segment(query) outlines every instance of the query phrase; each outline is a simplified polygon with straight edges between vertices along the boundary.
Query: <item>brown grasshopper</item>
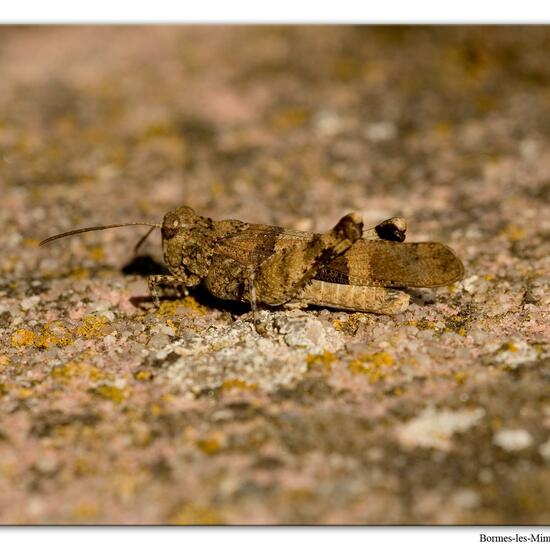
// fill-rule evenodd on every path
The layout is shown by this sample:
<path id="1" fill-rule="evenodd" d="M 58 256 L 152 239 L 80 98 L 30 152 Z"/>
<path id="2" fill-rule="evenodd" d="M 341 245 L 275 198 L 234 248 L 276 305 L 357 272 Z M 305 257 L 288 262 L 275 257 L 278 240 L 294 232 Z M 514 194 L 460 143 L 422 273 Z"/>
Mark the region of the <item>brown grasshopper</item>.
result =
<path id="1" fill-rule="evenodd" d="M 161 229 L 164 259 L 171 274 L 167 275 L 154 275 L 149 278 L 149 285 L 155 304 L 159 303 L 159 286 L 194 287 L 203 283 L 211 294 L 223 300 L 235 300 L 250 303 L 255 313 L 257 304 L 302 308 L 310 305 L 383 314 L 396 314 L 408 309 L 409 295 L 398 288 L 409 287 L 434 287 L 448 285 L 464 277 L 464 269 L 461 261 L 448 246 L 435 242 L 404 243 L 407 222 L 402 218 L 392 218 L 364 231 L 360 214 L 348 213 L 331 230 L 319 234 L 233 220 L 216 221 L 196 214 L 190 207 L 183 206 L 167 212 L 161 224 L 133 223 L 83 228 L 52 236 L 42 241 L 41 245 L 60 238 L 80 233 L 130 225 L 147 225 L 151 227 L 137 245 L 136 250 L 155 227 Z"/>

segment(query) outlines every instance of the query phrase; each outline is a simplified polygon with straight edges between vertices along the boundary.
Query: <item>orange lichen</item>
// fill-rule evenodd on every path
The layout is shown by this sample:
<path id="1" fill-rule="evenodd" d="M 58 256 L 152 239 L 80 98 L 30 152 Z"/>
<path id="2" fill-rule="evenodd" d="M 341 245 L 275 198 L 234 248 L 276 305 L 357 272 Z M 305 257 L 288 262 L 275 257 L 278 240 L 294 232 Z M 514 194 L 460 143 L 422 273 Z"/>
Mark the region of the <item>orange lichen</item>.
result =
<path id="1" fill-rule="evenodd" d="M 437 333 L 438 329 L 438 328 L 435 322 L 427 320 L 421 319 L 422 320 L 412 321 L 410 322 L 420 330 L 431 330 Z"/>
<path id="2" fill-rule="evenodd" d="M 222 385 L 222 389 L 227 390 L 235 389 L 253 391 L 258 389 L 258 385 L 254 383 L 250 383 L 244 380 L 240 379 L 225 379 Z"/>
<path id="3" fill-rule="evenodd" d="M 20 399 L 27 399 L 33 395 L 33 393 L 32 389 L 28 388 L 20 388 L 17 392 L 17 397 Z"/>
<path id="4" fill-rule="evenodd" d="M 513 242 L 521 240 L 525 238 L 525 230 L 522 228 L 514 224 L 508 224 L 503 231 L 502 234 L 509 240 Z"/>
<path id="5" fill-rule="evenodd" d="M 134 373 L 134 377 L 136 380 L 143 381 L 147 381 L 152 379 L 154 374 L 150 371 L 144 370 L 140 370 Z"/>
<path id="6" fill-rule="evenodd" d="M 196 444 L 204 453 L 209 455 L 219 453 L 223 446 L 223 434 L 217 432 L 213 432 L 206 437 L 201 439 L 197 440 Z"/>
<path id="7" fill-rule="evenodd" d="M 357 315 L 353 314 L 344 319 L 338 319 L 332 320 L 332 324 L 335 329 L 346 334 L 350 335 L 354 335 L 357 331 L 359 327 L 359 321 L 362 317 L 362 314 Z"/>
<path id="8" fill-rule="evenodd" d="M 36 239 L 31 238 L 27 238 L 23 240 L 24 247 L 25 246 L 32 248 L 37 248 L 39 244 L 39 241 Z"/>
<path id="9" fill-rule="evenodd" d="M 134 497 L 138 489 L 139 483 L 138 479 L 135 476 L 127 474 L 119 474 L 115 476 L 113 484 L 114 491 L 118 498 L 124 501 L 128 501 Z"/>
<path id="10" fill-rule="evenodd" d="M 467 372 L 463 371 L 459 371 L 454 374 L 454 378 L 458 385 L 459 384 L 460 385 L 464 383 L 466 380 L 468 376 Z"/>
<path id="11" fill-rule="evenodd" d="M 210 195 L 213 196 L 218 196 L 222 195 L 224 191 L 224 187 L 222 183 L 220 182 L 213 182 L 210 186 Z"/>
<path id="12" fill-rule="evenodd" d="M 81 279 L 88 278 L 90 275 L 90 271 L 84 268 L 80 267 L 75 269 L 70 273 L 70 276 L 77 279 Z"/>
<path id="13" fill-rule="evenodd" d="M 181 506 L 172 514 L 169 520 L 170 523 L 178 525 L 214 525 L 223 523 L 219 513 L 212 508 L 195 504 L 188 503 Z"/>
<path id="14" fill-rule="evenodd" d="M 161 122 L 156 122 L 147 127 L 143 133 L 139 137 L 140 142 L 144 142 L 151 139 L 155 139 L 161 137 L 179 137 L 176 131 L 172 125 L 163 121 L 159 121 Z"/>
<path id="15" fill-rule="evenodd" d="M 187 296 L 182 299 L 163 301 L 157 311 L 158 315 L 170 317 L 177 315 L 180 308 L 188 309 L 191 312 L 200 315 L 205 315 L 207 311 L 206 307 L 200 304 L 191 296 Z"/>
<path id="16" fill-rule="evenodd" d="M 153 416 L 157 417 L 161 415 L 163 411 L 163 409 L 159 404 L 155 403 L 152 403 L 150 407 L 150 411 Z"/>
<path id="17" fill-rule="evenodd" d="M 66 346 L 70 344 L 74 341 L 74 337 L 69 329 L 65 327 L 61 321 L 56 321 L 44 324 L 40 333 L 38 333 L 35 337 L 34 345 L 40 348 L 47 348 L 51 346 Z"/>
<path id="18" fill-rule="evenodd" d="M 99 507 L 94 504 L 87 504 L 83 503 L 76 506 L 72 511 L 72 516 L 76 519 L 80 520 L 84 520 L 91 519 L 95 517 L 99 514 Z"/>
<path id="19" fill-rule="evenodd" d="M 206 307 L 198 303 L 192 296 L 187 296 L 182 300 L 183 306 L 190 309 L 194 312 L 201 315 L 205 315 L 207 311 Z"/>
<path id="20" fill-rule="evenodd" d="M 291 107 L 278 110 L 271 118 L 271 123 L 274 128 L 278 130 L 289 130 L 298 127 L 303 126 L 308 123 L 311 117 L 311 112 L 307 109 L 299 107 Z"/>
<path id="21" fill-rule="evenodd" d="M 105 253 L 103 248 L 101 245 L 93 247 L 89 250 L 89 257 L 93 260 L 99 262 L 103 260 L 105 256 Z"/>
<path id="22" fill-rule="evenodd" d="M 2 271 L 6 273 L 11 273 L 20 260 L 18 256 L 14 255 L 10 255 L 12 256 L 6 256 L 2 258 Z"/>
<path id="23" fill-rule="evenodd" d="M 68 381 L 77 378 L 85 378 L 94 382 L 100 381 L 106 377 L 101 370 L 93 366 L 83 362 L 72 362 L 72 361 L 63 365 L 54 367 L 52 370 L 51 374 L 53 378 L 64 381 Z"/>
<path id="24" fill-rule="evenodd" d="M 348 368 L 352 373 L 367 375 L 369 382 L 373 383 L 377 382 L 385 377 L 389 368 L 393 366 L 394 360 L 390 354 L 386 352 L 378 352 L 371 354 L 365 354 L 354 360 L 349 363 Z"/>
<path id="25" fill-rule="evenodd" d="M 74 473 L 78 476 L 85 476 L 93 474 L 97 472 L 97 465 L 91 460 L 87 459 L 83 457 L 77 457 L 75 461 L 74 469 Z"/>
<path id="26" fill-rule="evenodd" d="M 448 137 L 451 133 L 453 129 L 453 125 L 452 122 L 444 120 L 445 121 L 440 121 L 434 125 L 433 129 L 436 135 L 442 138 Z"/>
<path id="27" fill-rule="evenodd" d="M 35 335 L 30 329 L 22 328 L 17 330 L 12 334 L 11 343 L 13 347 L 24 347 L 33 345 L 35 341 Z"/>
<path id="28" fill-rule="evenodd" d="M 103 384 L 93 389 L 93 393 L 100 397 L 113 402 L 119 405 L 126 397 L 126 392 L 123 390 L 113 385 L 109 385 Z"/>
<path id="29" fill-rule="evenodd" d="M 334 354 L 326 350 L 323 354 L 311 354 L 306 357 L 306 363 L 308 369 L 321 369 L 329 372 L 332 368 L 332 363 L 335 361 L 336 357 Z"/>
<path id="30" fill-rule="evenodd" d="M 47 348 L 54 345 L 63 346 L 70 344 L 73 340 L 72 336 L 69 330 L 65 328 L 61 322 L 57 321 L 58 322 L 46 323 L 38 333 L 25 328 L 19 329 L 12 334 L 12 346 L 19 347 L 34 346 L 38 348 Z"/>
<path id="31" fill-rule="evenodd" d="M 333 62 L 331 68 L 331 73 L 334 78 L 341 81 L 350 81 L 362 75 L 366 67 L 358 60 L 352 57 L 337 57 Z"/>
<path id="32" fill-rule="evenodd" d="M 169 301 L 165 301 L 161 302 L 156 312 L 157 315 L 162 316 L 173 316 L 176 314 L 176 310 L 179 305 L 179 301 L 175 300 L 171 300 Z"/>
<path id="33" fill-rule="evenodd" d="M 76 329 L 76 335 L 87 338 L 97 338 L 103 336 L 106 323 L 109 321 L 105 316 L 101 316 L 87 315 L 82 320 L 82 325 Z"/>

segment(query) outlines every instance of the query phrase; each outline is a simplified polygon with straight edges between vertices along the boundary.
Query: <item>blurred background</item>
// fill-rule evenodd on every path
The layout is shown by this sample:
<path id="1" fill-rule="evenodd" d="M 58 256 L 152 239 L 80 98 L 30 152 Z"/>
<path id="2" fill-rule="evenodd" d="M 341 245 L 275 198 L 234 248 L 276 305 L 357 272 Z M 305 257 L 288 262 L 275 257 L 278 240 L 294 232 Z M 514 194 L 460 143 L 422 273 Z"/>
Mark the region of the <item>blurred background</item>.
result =
<path id="1" fill-rule="evenodd" d="M 0 37 L 2 78 L 1 105 L 2 184 L 54 208 L 40 232 L 89 221 L 118 221 L 136 217 L 156 220 L 172 206 L 185 203 L 208 215 L 241 217 L 253 221 L 324 228 L 349 209 L 361 210 L 371 224 L 388 215 L 405 214 L 432 230 L 449 232 L 485 217 L 484 229 L 498 233 L 497 209 L 528 210 L 528 201 L 548 196 L 548 165 L 541 161 L 527 167 L 530 158 L 547 158 L 549 71 L 547 61 L 549 30 L 535 27 L 226 27 L 81 27 L 3 28 Z M 26 212 L 26 220 L 13 219 L 28 235 L 37 228 L 33 212 Z M 509 164 L 517 158 L 522 160 L 512 174 Z M 57 209 L 72 220 L 51 216 Z"/>

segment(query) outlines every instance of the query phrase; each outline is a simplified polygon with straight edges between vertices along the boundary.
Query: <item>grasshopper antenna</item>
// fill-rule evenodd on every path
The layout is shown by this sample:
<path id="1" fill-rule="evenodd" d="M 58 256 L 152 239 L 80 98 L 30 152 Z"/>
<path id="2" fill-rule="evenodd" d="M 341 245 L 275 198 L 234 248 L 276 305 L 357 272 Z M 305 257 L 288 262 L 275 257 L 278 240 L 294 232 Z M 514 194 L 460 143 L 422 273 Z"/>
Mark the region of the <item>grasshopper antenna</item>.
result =
<path id="1" fill-rule="evenodd" d="M 161 226 L 155 225 L 151 227 L 150 227 L 148 231 L 141 237 L 134 247 L 134 254 L 137 254 L 140 248 L 155 228 L 159 227 Z"/>
<path id="2" fill-rule="evenodd" d="M 154 228 L 162 228 L 161 224 L 154 224 L 143 222 L 132 222 L 128 223 L 100 226 L 96 226 L 78 229 L 51 236 L 45 239 L 39 243 L 39 247 L 52 241 L 74 235 L 87 232 L 129 226 L 147 226 L 151 227 L 151 228 L 138 244 L 141 245 L 143 241 L 147 238 Z"/>

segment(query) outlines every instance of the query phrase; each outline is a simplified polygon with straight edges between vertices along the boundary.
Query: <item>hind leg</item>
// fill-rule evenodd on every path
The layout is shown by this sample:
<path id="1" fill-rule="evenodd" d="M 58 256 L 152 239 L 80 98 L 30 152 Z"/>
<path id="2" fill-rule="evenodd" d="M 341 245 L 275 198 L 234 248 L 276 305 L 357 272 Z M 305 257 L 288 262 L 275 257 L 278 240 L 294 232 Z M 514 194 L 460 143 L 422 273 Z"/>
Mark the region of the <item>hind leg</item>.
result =
<path id="1" fill-rule="evenodd" d="M 281 305 L 295 297 L 312 279 L 320 268 L 328 264 L 338 256 L 346 252 L 362 236 L 363 224 L 359 215 L 354 212 L 345 216 L 329 232 L 314 235 L 308 240 L 296 240 L 291 246 L 283 247 L 277 250 L 256 268 L 254 275 L 254 285 L 257 301 L 270 305 Z"/>
<path id="2" fill-rule="evenodd" d="M 405 292 L 392 288 L 346 285 L 314 280 L 289 304 L 295 307 L 304 307 L 308 305 L 314 305 L 346 310 L 376 313 L 381 314 L 394 314 L 401 313 L 408 308 L 410 296 Z"/>
<path id="3" fill-rule="evenodd" d="M 386 240 L 398 242 L 402 242 L 405 240 L 407 227 L 407 223 L 405 219 L 400 217 L 395 217 L 385 220 L 374 227 L 364 230 L 362 238 L 366 240 Z"/>

